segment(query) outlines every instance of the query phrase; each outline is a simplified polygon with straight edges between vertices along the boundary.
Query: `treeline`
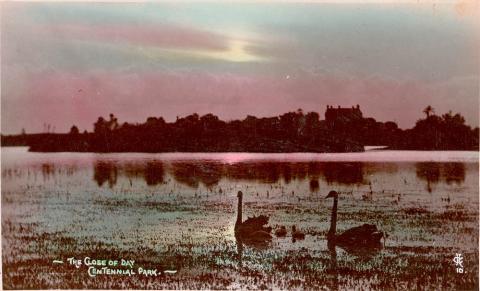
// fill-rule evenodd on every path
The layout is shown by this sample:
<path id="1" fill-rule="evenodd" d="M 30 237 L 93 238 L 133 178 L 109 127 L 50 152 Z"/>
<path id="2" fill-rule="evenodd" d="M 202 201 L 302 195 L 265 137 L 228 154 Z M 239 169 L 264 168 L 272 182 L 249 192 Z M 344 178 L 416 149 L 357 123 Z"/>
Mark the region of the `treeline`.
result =
<path id="1" fill-rule="evenodd" d="M 125 123 L 121 124 L 112 113 L 108 120 L 100 116 L 93 126 L 93 132 L 80 133 L 76 126 L 72 126 L 69 134 L 45 134 L 2 136 L 2 145 L 28 145 L 31 151 L 56 152 L 60 151 L 91 152 L 348 152 L 363 151 L 364 145 L 384 145 L 394 149 L 439 150 L 478 150 L 479 137 L 478 128 L 473 129 L 465 124 L 465 119 L 459 114 L 447 113 L 439 117 L 433 113 L 433 109 L 429 106 L 424 111 L 427 118 L 418 120 L 414 128 L 406 130 L 399 129 L 397 124 L 391 121 L 381 122 L 371 118 L 328 120 L 320 120 L 319 114 L 315 112 L 304 113 L 301 109 L 274 117 L 260 118 L 249 116 L 242 120 L 223 121 L 213 114 L 200 115 L 194 114 L 180 118 L 168 124 L 162 117 L 149 117 L 144 123 L 136 124 Z"/>
<path id="2" fill-rule="evenodd" d="M 417 121 L 414 128 L 403 131 L 397 141 L 391 146 L 399 149 L 422 150 L 479 150 L 479 127 L 473 129 L 465 124 L 465 118 L 459 114 L 453 114 L 449 112 L 440 116 L 428 114 L 426 118 Z"/>
<path id="3" fill-rule="evenodd" d="M 453 114 L 451 111 L 440 116 L 435 115 L 432 107 L 430 105 L 422 111 L 426 114 L 426 118 L 418 120 L 413 128 L 405 130 L 398 128 L 397 124 L 390 121 L 384 122 L 378 122 L 373 118 L 365 118 L 352 122 L 337 122 L 330 127 L 333 132 L 342 132 L 357 142 L 367 145 L 382 145 L 387 146 L 392 149 L 411 150 L 479 150 L 479 127 L 473 128 L 465 124 L 465 118 L 459 113 Z"/>
<path id="4" fill-rule="evenodd" d="M 166 122 L 162 117 L 150 117 L 142 124 L 119 123 L 116 117 L 112 113 L 108 120 L 101 117 L 95 122 L 93 133 L 79 133 L 78 128 L 74 125 L 68 135 L 51 134 L 48 139 L 33 142 L 28 144 L 31 151 L 77 151 L 100 152 L 346 152 L 363 151 L 363 144 L 341 133 L 337 133 L 328 128 L 320 119 L 318 113 L 314 112 L 304 114 L 302 110 L 274 117 L 266 118 L 260 118 L 249 116 L 242 120 L 223 121 L 213 114 L 208 114 L 201 116 L 194 114 L 181 118 L 171 123 Z"/>

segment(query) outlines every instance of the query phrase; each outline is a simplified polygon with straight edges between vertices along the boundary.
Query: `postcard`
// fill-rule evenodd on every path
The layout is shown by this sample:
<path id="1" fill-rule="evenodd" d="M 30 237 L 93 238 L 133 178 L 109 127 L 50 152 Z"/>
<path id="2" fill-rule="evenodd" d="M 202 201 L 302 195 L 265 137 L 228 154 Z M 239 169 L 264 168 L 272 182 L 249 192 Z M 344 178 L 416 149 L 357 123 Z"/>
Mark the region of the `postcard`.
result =
<path id="1" fill-rule="evenodd" d="M 2 289 L 64 289 L 247 290 L 479 290 L 479 3 L 473 0 L 419 1 L 189 1 L 138 2 L 46 1 L 1 3 L 1 278 Z"/>

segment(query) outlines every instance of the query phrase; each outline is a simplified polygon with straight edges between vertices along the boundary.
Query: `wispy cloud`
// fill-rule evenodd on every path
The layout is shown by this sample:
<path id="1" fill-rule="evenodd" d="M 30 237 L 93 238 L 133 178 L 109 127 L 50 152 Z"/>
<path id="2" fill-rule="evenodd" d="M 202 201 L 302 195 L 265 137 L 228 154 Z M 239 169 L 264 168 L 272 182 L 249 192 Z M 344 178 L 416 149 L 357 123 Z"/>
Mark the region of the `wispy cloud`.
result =
<path id="1" fill-rule="evenodd" d="M 230 39 L 228 43 L 227 47 L 222 49 L 192 48 L 165 48 L 152 46 L 148 47 L 142 47 L 134 46 L 129 48 L 129 51 L 134 52 L 152 59 L 178 59 L 194 61 L 195 60 L 218 61 L 222 61 L 238 63 L 253 62 L 264 62 L 272 59 L 271 57 L 256 55 L 248 50 L 248 42 L 242 40 Z"/>
<path id="2" fill-rule="evenodd" d="M 180 58 L 193 59 L 206 59 L 233 62 L 255 62 L 264 61 L 269 58 L 257 54 L 253 51 L 248 49 L 249 45 L 254 45 L 253 40 L 243 39 L 235 35 L 225 35 L 189 27 L 165 24 L 156 26 L 150 25 L 121 24 L 113 25 L 78 25 L 56 25 L 46 26 L 39 29 L 54 32 L 52 36 L 61 39 L 67 39 L 71 42 L 77 41 L 98 42 L 108 45 L 116 45 L 122 49 L 154 59 L 159 58 L 165 58 L 176 59 Z"/>
<path id="3" fill-rule="evenodd" d="M 185 27 L 166 24 L 153 26 L 155 25 L 116 24 L 114 25 L 90 25 L 86 24 L 68 25 L 52 25 L 41 28 L 45 30 L 54 32 L 63 39 L 97 41 L 118 44 L 129 44 L 154 46 L 168 48 L 199 48 L 213 50 L 223 50 L 227 48 L 226 40 L 224 36 L 206 31 L 198 30 L 189 27 Z"/>

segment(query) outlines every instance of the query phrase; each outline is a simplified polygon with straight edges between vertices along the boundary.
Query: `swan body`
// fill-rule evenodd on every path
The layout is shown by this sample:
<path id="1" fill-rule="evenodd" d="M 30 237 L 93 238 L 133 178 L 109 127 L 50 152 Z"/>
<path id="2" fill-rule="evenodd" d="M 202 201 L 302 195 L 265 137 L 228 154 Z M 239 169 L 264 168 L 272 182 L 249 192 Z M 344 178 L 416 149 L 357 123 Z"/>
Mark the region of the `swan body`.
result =
<path id="1" fill-rule="evenodd" d="M 295 225 L 293 226 L 292 227 L 292 237 L 293 239 L 302 240 L 305 238 L 305 234 L 299 230 L 297 230 Z"/>
<path id="2" fill-rule="evenodd" d="M 337 209 L 338 205 L 338 193 L 335 191 L 330 191 L 326 198 L 333 198 L 334 200 L 332 211 L 331 226 L 327 236 L 329 246 L 330 245 L 337 245 L 349 249 L 373 248 L 377 248 L 381 247 L 381 240 L 384 236 L 384 233 L 378 230 L 377 226 L 373 224 L 364 224 L 360 226 L 354 227 L 347 230 L 340 234 L 336 234 Z"/>
<path id="3" fill-rule="evenodd" d="M 264 242 L 272 239 L 271 232 L 272 228 L 266 226 L 268 223 L 269 217 L 262 215 L 258 216 L 250 217 L 246 220 L 242 222 L 242 200 L 243 194 L 240 190 L 237 195 L 238 199 L 238 206 L 237 219 L 234 230 L 236 237 L 244 241 L 259 242 Z"/>
<path id="4" fill-rule="evenodd" d="M 384 235 L 383 232 L 377 230 L 376 225 L 370 224 L 363 224 L 363 225 L 351 228 L 333 238 L 336 244 L 340 246 L 349 247 L 364 247 L 368 246 L 375 247 L 381 247 L 381 242 L 380 242 Z"/>

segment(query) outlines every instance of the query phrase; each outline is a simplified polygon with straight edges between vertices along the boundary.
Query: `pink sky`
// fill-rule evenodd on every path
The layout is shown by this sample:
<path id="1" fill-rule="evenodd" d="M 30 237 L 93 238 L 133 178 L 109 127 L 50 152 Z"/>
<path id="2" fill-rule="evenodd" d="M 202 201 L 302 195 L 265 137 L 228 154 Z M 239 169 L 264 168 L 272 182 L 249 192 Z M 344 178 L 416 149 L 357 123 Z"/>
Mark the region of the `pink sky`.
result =
<path id="1" fill-rule="evenodd" d="M 213 113 L 226 120 L 244 118 L 248 115 L 271 116 L 299 109 L 319 112 L 322 119 L 326 105 L 350 106 L 360 104 L 364 114 L 380 121 L 392 120 L 404 128 L 412 127 L 416 121 L 423 116 L 422 109 L 431 104 L 439 115 L 451 110 L 462 113 L 470 125 L 478 125 L 478 29 L 475 14 L 458 12 L 458 5 L 410 5 L 308 4 L 298 5 L 238 4 L 236 8 L 217 3 L 176 5 L 172 3 L 154 4 L 55 4 L 12 3 L 4 6 L 2 29 L 2 133 L 19 133 L 23 127 L 28 132 L 41 132 L 45 122 L 55 127 L 57 132 L 66 132 L 74 123 L 82 130 L 90 130 L 97 117 L 115 113 L 121 121 L 144 122 L 148 116 L 163 116 L 167 121 L 196 112 L 200 114 Z"/>
<path id="2" fill-rule="evenodd" d="M 403 112 L 403 119 L 416 121 L 422 114 L 421 110 L 428 104 L 441 103 L 435 108 L 438 113 L 457 107 L 468 113 L 468 103 L 456 104 L 457 100 L 450 97 L 449 91 L 457 85 L 455 81 L 439 85 L 414 81 L 402 82 L 377 78 L 361 79 L 351 78 L 345 79 L 328 76 L 278 78 L 261 76 L 240 76 L 227 74 L 177 73 L 112 74 L 108 72 L 96 72 L 86 77 L 80 74 L 34 74 L 28 78 L 26 91 L 29 98 L 22 100 L 16 100 L 17 104 L 25 103 L 8 113 L 12 123 L 20 116 L 36 116 L 36 120 L 42 120 L 53 125 L 64 124 L 69 128 L 73 123 L 84 129 L 91 130 L 92 125 L 98 116 L 106 116 L 111 112 L 116 114 L 121 121 L 142 122 L 149 116 L 161 116 L 172 122 L 177 115 L 182 116 L 195 112 L 202 114 L 212 112 L 224 119 L 245 118 L 247 114 L 262 116 L 271 116 L 294 110 L 300 107 L 305 111 L 318 111 L 322 117 L 327 104 L 349 106 L 357 104 L 360 99 L 365 101 L 361 103 L 364 114 L 383 121 L 392 120 L 397 121 L 398 111 Z M 395 102 L 384 103 L 385 98 Z M 470 80 L 457 80 L 460 84 Z M 424 103 L 419 106 L 419 99 Z"/>

